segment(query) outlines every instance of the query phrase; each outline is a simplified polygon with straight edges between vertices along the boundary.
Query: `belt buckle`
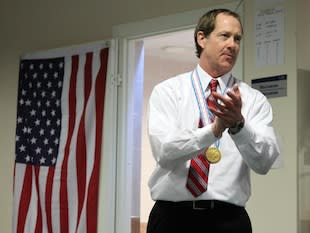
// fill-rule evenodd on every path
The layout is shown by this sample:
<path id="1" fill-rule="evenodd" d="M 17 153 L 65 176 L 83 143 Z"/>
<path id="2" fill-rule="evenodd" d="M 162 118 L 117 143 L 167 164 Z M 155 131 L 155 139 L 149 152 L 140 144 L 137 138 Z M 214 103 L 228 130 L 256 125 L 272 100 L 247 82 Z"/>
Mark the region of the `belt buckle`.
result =
<path id="1" fill-rule="evenodd" d="M 195 210 L 201 210 L 214 209 L 214 203 L 215 205 L 214 200 L 210 200 L 210 206 L 208 208 L 204 208 L 196 206 L 196 201 L 191 202 L 193 203 L 192 208 Z"/>

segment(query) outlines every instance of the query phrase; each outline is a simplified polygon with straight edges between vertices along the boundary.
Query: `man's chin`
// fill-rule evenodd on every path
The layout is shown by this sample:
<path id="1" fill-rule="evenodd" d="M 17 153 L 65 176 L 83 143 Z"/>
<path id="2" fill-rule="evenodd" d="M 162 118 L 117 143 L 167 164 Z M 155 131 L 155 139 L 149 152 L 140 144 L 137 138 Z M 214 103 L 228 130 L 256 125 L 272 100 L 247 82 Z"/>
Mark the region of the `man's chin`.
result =
<path id="1" fill-rule="evenodd" d="M 232 69 L 234 65 L 234 63 L 226 62 L 222 64 L 222 69 L 226 71 L 224 72 L 226 73 L 232 70 Z"/>

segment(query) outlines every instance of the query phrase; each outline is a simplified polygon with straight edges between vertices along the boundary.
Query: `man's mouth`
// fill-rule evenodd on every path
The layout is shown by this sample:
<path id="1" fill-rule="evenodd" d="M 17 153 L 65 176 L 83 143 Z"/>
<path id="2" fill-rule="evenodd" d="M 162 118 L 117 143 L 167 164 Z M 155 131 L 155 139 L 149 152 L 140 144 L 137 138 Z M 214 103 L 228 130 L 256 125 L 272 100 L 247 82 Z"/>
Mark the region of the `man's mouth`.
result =
<path id="1" fill-rule="evenodd" d="M 234 55 L 230 53 L 224 53 L 223 55 L 227 57 L 234 58 Z"/>

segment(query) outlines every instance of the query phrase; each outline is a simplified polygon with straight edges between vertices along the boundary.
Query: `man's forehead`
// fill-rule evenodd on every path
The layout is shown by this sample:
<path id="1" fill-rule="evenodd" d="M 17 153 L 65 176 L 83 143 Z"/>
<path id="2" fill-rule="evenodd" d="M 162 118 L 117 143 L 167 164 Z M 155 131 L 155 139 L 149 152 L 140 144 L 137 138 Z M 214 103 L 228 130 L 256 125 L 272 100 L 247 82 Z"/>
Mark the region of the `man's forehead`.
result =
<path id="1" fill-rule="evenodd" d="M 231 31 L 232 29 L 233 28 L 238 30 L 240 35 L 242 35 L 242 28 L 241 24 L 238 19 L 233 16 L 221 13 L 218 15 L 217 15 L 215 23 L 215 27 L 214 30 L 220 31 L 218 30 L 227 31 Z"/>

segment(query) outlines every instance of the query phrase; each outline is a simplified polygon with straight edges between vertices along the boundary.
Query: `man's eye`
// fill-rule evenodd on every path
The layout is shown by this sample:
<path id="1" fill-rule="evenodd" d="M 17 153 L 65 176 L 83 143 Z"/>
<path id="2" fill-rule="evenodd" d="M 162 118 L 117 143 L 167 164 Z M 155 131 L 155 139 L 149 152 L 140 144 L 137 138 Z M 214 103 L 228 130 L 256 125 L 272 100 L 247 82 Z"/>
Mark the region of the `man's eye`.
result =
<path id="1" fill-rule="evenodd" d="M 240 43 L 242 38 L 240 36 L 236 36 L 238 37 L 235 37 L 235 41 L 238 43 Z"/>

